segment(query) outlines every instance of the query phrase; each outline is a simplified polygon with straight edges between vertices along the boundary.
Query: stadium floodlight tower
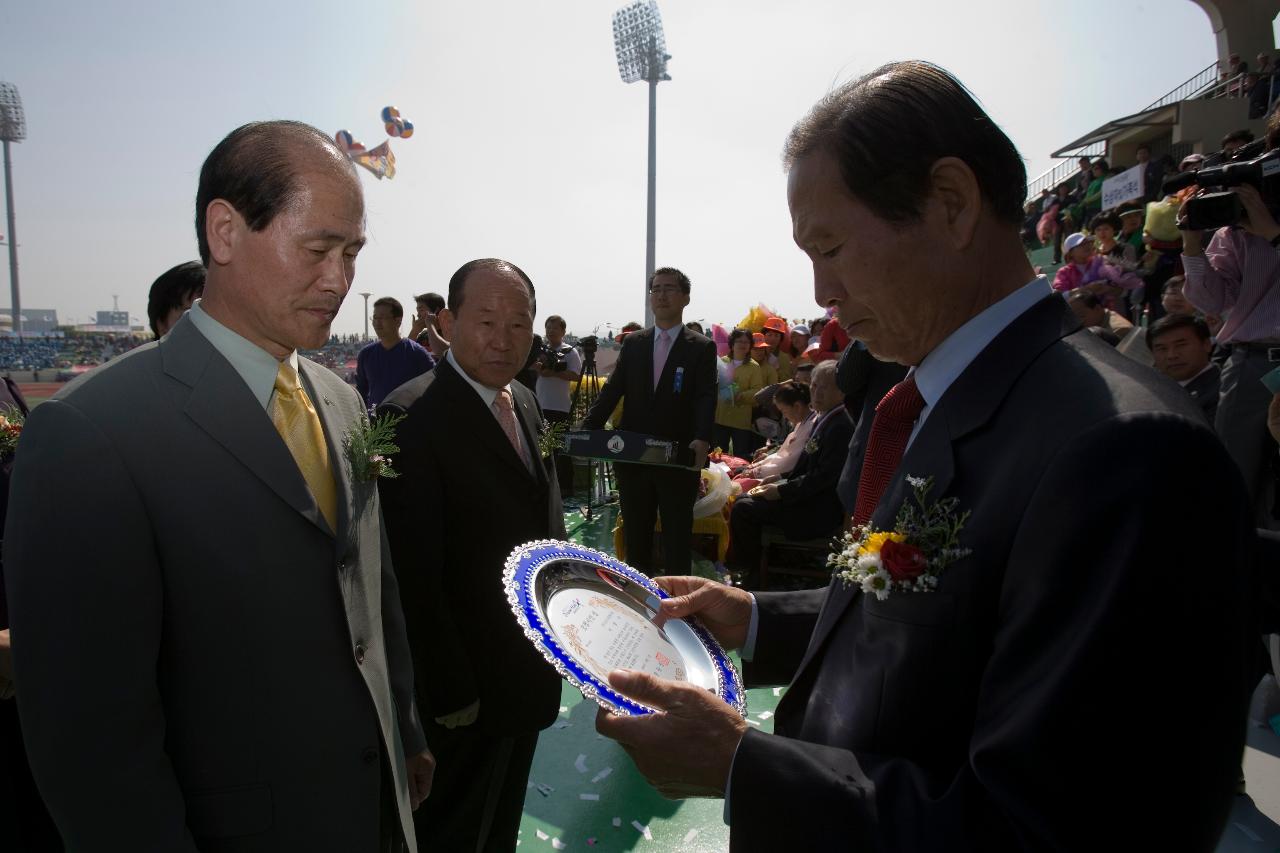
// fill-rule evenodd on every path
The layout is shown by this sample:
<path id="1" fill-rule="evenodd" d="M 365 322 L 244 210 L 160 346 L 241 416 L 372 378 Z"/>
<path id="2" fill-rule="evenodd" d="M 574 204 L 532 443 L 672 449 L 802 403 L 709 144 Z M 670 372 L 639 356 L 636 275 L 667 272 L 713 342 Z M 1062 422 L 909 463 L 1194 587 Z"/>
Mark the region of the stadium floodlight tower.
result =
<path id="1" fill-rule="evenodd" d="M 655 269 L 656 141 L 656 91 L 658 82 L 672 79 L 667 72 L 667 62 L 672 57 L 667 53 L 661 17 L 656 0 L 638 0 L 614 12 L 613 33 L 619 72 L 624 84 L 645 80 L 649 85 L 647 236 L 645 288 L 645 312 L 646 326 L 652 325 L 654 320 L 648 297 L 648 283 Z"/>
<path id="2" fill-rule="evenodd" d="M 13 187 L 10 151 L 10 142 L 20 142 L 26 138 L 25 117 L 19 93 L 13 84 L 0 81 L 0 140 L 3 144 L 3 155 L 7 208 L 7 216 L 12 308 L 12 328 L 20 347 L 22 343 L 22 322 L 19 285 Z"/>

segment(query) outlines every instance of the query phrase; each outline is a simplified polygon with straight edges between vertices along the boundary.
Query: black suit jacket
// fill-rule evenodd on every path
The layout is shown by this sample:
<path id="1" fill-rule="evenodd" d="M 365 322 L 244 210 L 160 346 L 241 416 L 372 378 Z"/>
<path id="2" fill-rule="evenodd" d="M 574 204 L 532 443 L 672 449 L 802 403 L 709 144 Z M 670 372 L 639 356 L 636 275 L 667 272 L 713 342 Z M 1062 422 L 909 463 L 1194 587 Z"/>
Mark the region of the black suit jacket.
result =
<path id="1" fill-rule="evenodd" d="M 682 447 L 697 439 L 711 443 L 715 412 L 717 375 L 715 343 L 708 338 L 684 327 L 673 343 L 657 387 L 653 385 L 653 364 L 654 326 L 629 335 L 624 341 L 617 363 L 584 421 L 585 429 L 600 429 L 621 400 L 625 400 L 621 422 L 617 428 L 677 441 Z"/>
<path id="2" fill-rule="evenodd" d="M 820 416 L 811 437 L 785 482 L 779 485 L 778 521 L 793 538 L 824 535 L 838 527 L 842 519 L 842 513 L 836 495 L 836 487 L 848 453 L 854 427 L 842 405 Z"/>
<path id="3" fill-rule="evenodd" d="M 1218 365 L 1210 363 L 1208 369 L 1184 386 L 1187 392 L 1201 409 L 1206 417 L 1209 424 L 1214 424 L 1219 399 L 1221 380 L 1221 370 Z"/>
<path id="4" fill-rule="evenodd" d="M 883 602 L 834 581 L 826 591 L 758 594 L 758 644 L 746 674 L 752 683 L 792 681 L 776 716 L 776 736 L 748 730 L 735 756 L 730 787 L 731 847 L 737 850 L 813 849 L 993 851 L 1031 849 L 1213 849 L 1230 807 L 1241 753 L 1248 694 L 1247 566 L 1254 539 L 1239 473 L 1184 391 L 1080 330 L 1059 298 L 1053 295 L 1036 304 L 1002 332 L 954 382 L 926 419 L 871 520 L 875 528 L 890 529 L 909 489 L 905 475 L 934 477 L 934 497 L 953 496 L 970 515 L 960 540 L 972 553 L 943 570 L 936 592 L 893 594 Z M 1092 470 L 1128 471 L 1131 490 L 1098 489 Z M 1177 700 L 1154 698 L 1170 686 Z"/>
<path id="5" fill-rule="evenodd" d="M 505 562 L 515 547 L 533 540 L 565 537 L 562 506 L 555 475 L 548 476 L 547 463 L 536 451 L 543 420 L 533 393 L 517 382 L 510 385 L 519 422 L 536 461 L 532 474 L 521 461 L 490 410 L 450 362 L 444 361 L 431 373 L 416 378 L 389 395 L 378 411 L 406 414 L 397 431 L 398 454 L 391 460 L 400 477 L 380 482 L 393 558 L 398 570 L 422 716 L 439 717 L 480 701 L 478 728 L 495 736 L 535 732 L 553 723 L 559 709 L 560 679 L 523 635 L 507 601 L 501 580 Z"/>

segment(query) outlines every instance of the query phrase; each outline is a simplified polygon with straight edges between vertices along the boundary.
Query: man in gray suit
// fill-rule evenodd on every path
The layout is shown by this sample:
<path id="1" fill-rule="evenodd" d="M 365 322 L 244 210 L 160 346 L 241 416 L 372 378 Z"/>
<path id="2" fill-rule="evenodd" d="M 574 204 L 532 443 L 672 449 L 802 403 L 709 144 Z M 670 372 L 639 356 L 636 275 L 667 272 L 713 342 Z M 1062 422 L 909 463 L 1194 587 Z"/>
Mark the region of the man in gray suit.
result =
<path id="1" fill-rule="evenodd" d="M 364 242 L 363 192 L 351 164 L 324 134 L 298 122 L 268 122 L 239 127 L 212 150 L 201 171 L 195 214 L 201 258 L 209 270 L 204 295 L 166 336 L 67 386 L 29 418 L 16 466 L 4 554 L 20 711 L 34 774 L 69 850 L 375 851 L 414 849 L 411 811 L 428 793 L 433 767 L 414 703 L 412 673 L 398 591 L 381 525 L 377 487 L 344 451 L 344 439 L 363 424 L 363 404 L 353 389 L 296 351 L 322 345 L 353 278 L 355 257 Z M 86 511 L 69 519 L 65 503 L 72 498 Z"/>

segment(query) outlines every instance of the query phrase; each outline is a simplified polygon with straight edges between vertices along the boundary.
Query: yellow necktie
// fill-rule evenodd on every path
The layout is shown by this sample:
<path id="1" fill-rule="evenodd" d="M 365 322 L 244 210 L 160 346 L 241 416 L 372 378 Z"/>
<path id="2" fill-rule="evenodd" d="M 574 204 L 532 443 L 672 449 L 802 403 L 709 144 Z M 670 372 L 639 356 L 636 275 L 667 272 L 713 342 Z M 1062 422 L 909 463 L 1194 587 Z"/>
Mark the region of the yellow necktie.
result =
<path id="1" fill-rule="evenodd" d="M 322 513 L 333 531 L 337 531 L 337 507 L 336 488 L 322 426 L 313 404 L 300 384 L 297 372 L 286 360 L 280 363 L 275 382 L 275 396 L 269 412 L 272 421 L 294 458 Z"/>

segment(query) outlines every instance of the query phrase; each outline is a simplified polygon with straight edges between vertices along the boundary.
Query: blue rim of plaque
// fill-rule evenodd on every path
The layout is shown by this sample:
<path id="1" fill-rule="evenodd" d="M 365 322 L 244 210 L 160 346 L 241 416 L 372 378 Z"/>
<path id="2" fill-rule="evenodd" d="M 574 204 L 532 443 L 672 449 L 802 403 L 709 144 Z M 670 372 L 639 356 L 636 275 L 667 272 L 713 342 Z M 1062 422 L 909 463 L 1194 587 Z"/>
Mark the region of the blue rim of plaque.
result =
<path id="1" fill-rule="evenodd" d="M 661 600 L 669 595 L 644 574 L 604 552 L 560 540 L 537 540 L 517 547 L 507 559 L 503 575 L 503 586 L 510 606 L 525 634 L 549 663 L 587 698 L 617 715 L 638 716 L 653 713 L 655 709 L 636 702 L 619 693 L 580 666 L 558 642 L 547 624 L 533 592 L 538 574 L 550 562 L 567 559 L 578 560 L 614 573 L 642 587 Z M 684 620 L 711 657 L 717 676 L 717 695 L 742 716 L 746 717 L 745 691 L 739 674 L 718 642 L 700 623 L 691 618 Z"/>

